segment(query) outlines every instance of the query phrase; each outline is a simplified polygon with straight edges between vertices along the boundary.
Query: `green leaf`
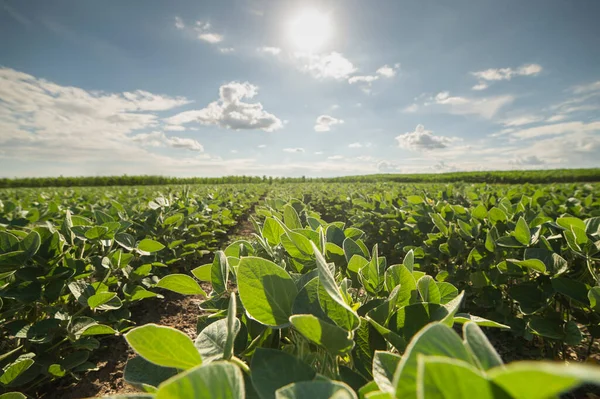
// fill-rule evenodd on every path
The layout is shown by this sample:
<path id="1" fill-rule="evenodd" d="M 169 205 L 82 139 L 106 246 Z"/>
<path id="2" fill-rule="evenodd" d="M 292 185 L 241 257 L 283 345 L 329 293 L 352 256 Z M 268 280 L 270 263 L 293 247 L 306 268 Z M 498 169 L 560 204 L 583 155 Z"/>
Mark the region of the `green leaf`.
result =
<path id="1" fill-rule="evenodd" d="M 543 399 L 555 397 L 583 383 L 597 384 L 600 379 L 600 370 L 595 366 L 586 366 L 578 364 L 562 364 L 537 361 L 524 361 L 511 363 L 504 368 L 496 368 L 488 372 L 488 378 L 494 383 L 506 391 L 514 399 Z"/>
<path id="2" fill-rule="evenodd" d="M 563 320 L 558 317 L 551 317 L 533 316 L 530 320 L 528 325 L 534 334 L 553 339 L 562 340 L 564 336 L 563 324 Z"/>
<path id="3" fill-rule="evenodd" d="M 434 279 L 431 276 L 427 275 L 420 278 L 417 283 L 417 287 L 423 301 L 436 304 L 440 304 L 441 300 L 441 297 L 439 289 Z"/>
<path id="4" fill-rule="evenodd" d="M 85 232 L 85 237 L 90 240 L 96 240 L 104 238 L 104 237 L 108 232 L 108 228 L 103 226 L 94 226 Z"/>
<path id="5" fill-rule="evenodd" d="M 591 305 L 591 308 L 595 310 L 596 312 L 600 313 L 600 287 L 594 287 L 589 290 L 588 294 L 588 298 Z"/>
<path id="6" fill-rule="evenodd" d="M 527 223 L 523 217 L 520 217 L 517 222 L 513 235 L 520 243 L 526 246 L 529 245 L 531 238 L 531 233 Z"/>
<path id="7" fill-rule="evenodd" d="M 417 195 L 410 195 L 406 197 L 407 202 L 411 204 L 419 204 L 424 203 L 424 201 L 422 197 Z"/>
<path id="8" fill-rule="evenodd" d="M 429 213 L 429 215 L 432 220 L 434 224 L 438 229 L 444 236 L 448 236 L 448 226 L 446 225 L 446 221 L 444 220 L 440 214 L 434 213 Z"/>
<path id="9" fill-rule="evenodd" d="M 195 340 L 194 344 L 202 358 L 203 362 L 207 363 L 215 360 L 219 360 L 224 358 L 225 351 L 228 341 L 229 336 L 228 331 L 228 325 L 229 323 L 227 319 L 222 319 L 212 323 L 201 331 Z M 233 349 L 233 340 L 239 331 L 241 326 L 240 322 L 236 317 L 232 324 L 231 337 L 232 335 L 230 351 Z"/>
<path id="10" fill-rule="evenodd" d="M 469 322 L 473 322 L 479 326 L 486 327 L 492 327 L 497 328 L 510 329 L 510 327 L 497 322 L 480 317 L 464 313 L 457 313 L 454 317 L 454 322 L 458 324 L 463 324 Z"/>
<path id="11" fill-rule="evenodd" d="M 581 230 L 586 231 L 586 227 L 585 223 L 581 219 L 573 217 L 561 217 L 556 220 L 557 224 L 562 227 L 568 230 L 572 227 L 574 227 Z"/>
<path id="12" fill-rule="evenodd" d="M 541 260 L 537 259 L 517 260 L 519 259 L 506 259 L 507 262 L 510 262 L 521 267 L 525 267 L 532 270 L 536 271 L 540 273 L 545 273 L 546 271 L 546 266 Z"/>
<path id="13" fill-rule="evenodd" d="M 89 297 L 87 301 L 88 305 L 91 309 L 95 309 L 102 305 L 106 304 L 117 296 L 117 294 L 113 292 L 100 292 Z"/>
<path id="14" fill-rule="evenodd" d="M 264 348 L 257 348 L 252 358 L 251 367 L 252 372 L 251 376 L 253 385 L 261 399 L 274 399 L 276 391 L 280 388 L 294 382 L 307 381 L 314 379 L 316 375 L 315 371 L 309 366 L 296 357 L 279 350 Z"/>
<path id="15" fill-rule="evenodd" d="M 274 246 L 278 245 L 281 241 L 281 237 L 285 232 L 285 231 L 278 221 L 272 218 L 266 218 L 262 230 L 262 236 L 267 239 L 268 245 Z"/>
<path id="16" fill-rule="evenodd" d="M 163 225 L 167 226 L 175 224 L 179 222 L 184 219 L 184 215 L 180 213 L 177 213 L 169 217 L 164 220 Z"/>
<path id="17" fill-rule="evenodd" d="M 0 377 L 0 383 L 7 385 L 11 383 L 34 364 L 34 360 L 30 358 L 21 359 L 21 357 L 19 361 L 19 359 L 8 366 L 4 368 L 4 373 Z"/>
<path id="18" fill-rule="evenodd" d="M 117 233 L 115 236 L 115 241 L 124 248 L 130 251 L 132 251 L 136 248 L 136 244 L 135 239 L 132 235 L 125 233 Z"/>
<path id="19" fill-rule="evenodd" d="M 161 384 L 155 397 L 157 399 L 189 398 L 200 399 L 245 399 L 245 389 L 244 378 L 239 368 L 231 363 L 225 362 L 213 362 L 209 364 L 197 367 L 175 376 Z"/>
<path id="20" fill-rule="evenodd" d="M 445 282 L 437 282 L 436 284 L 440 294 L 440 304 L 445 304 L 449 302 L 458 296 L 458 289 L 453 285 L 449 283 Z"/>
<path id="21" fill-rule="evenodd" d="M 350 263 L 351 259 L 355 256 L 363 257 L 364 255 L 361 248 L 354 240 L 350 238 L 346 238 L 343 242 L 342 246 L 347 263 Z M 352 271 L 358 272 L 358 269 Z M 363 264 L 361 267 L 365 265 Z"/>
<path id="22" fill-rule="evenodd" d="M 241 323 L 239 321 L 236 317 L 237 307 L 236 293 L 231 291 L 226 321 L 227 319 L 227 327 L 226 325 L 227 336 L 224 347 L 223 352 L 223 357 L 226 361 L 232 358 L 234 353 L 234 343 L 237 336 L 239 332 Z"/>
<path id="23" fill-rule="evenodd" d="M 202 359 L 195 347 L 191 339 L 183 333 L 173 328 L 160 326 L 153 324 L 148 324 L 133 329 L 124 336 L 134 351 L 148 361 L 162 367 L 172 367 L 182 369 L 189 369 L 202 363 Z"/>
<path id="24" fill-rule="evenodd" d="M 166 247 L 165 246 L 159 242 L 154 240 L 148 239 L 144 239 L 138 244 L 137 248 L 138 250 L 150 253 L 156 252 L 161 250 Z"/>
<path id="25" fill-rule="evenodd" d="M 181 274 L 171 274 L 162 278 L 156 285 L 156 287 L 165 289 L 184 295 L 201 295 L 206 296 L 206 293 L 202 289 L 196 280 L 191 277 L 187 275 Z"/>
<path id="26" fill-rule="evenodd" d="M 38 251 L 41 245 L 41 238 L 39 234 L 35 231 L 31 231 L 20 243 L 20 249 L 24 251 L 24 255 L 28 258 L 33 257 Z"/>
<path id="27" fill-rule="evenodd" d="M 322 380 L 316 380 L 314 381 L 303 381 L 293 383 L 281 388 L 276 391 L 276 399 L 305 399 L 309 398 L 316 399 L 326 398 L 339 399 L 357 399 L 357 397 L 353 390 L 346 384 L 338 381 Z"/>
<path id="28" fill-rule="evenodd" d="M 373 364 L 373 378 L 381 391 L 393 393 L 394 391 L 393 378 L 396 370 L 401 359 L 401 356 L 393 353 L 380 351 L 376 351 L 374 355 Z"/>
<path id="29" fill-rule="evenodd" d="M 211 268 L 211 279 L 210 279 L 213 289 L 217 295 L 223 293 L 227 290 L 227 285 L 229 277 L 229 266 L 226 255 L 223 251 L 216 251 L 213 262 Z"/>
<path id="30" fill-rule="evenodd" d="M 498 222 L 503 222 L 507 220 L 508 218 L 505 212 L 495 206 L 488 211 L 488 217 L 492 223 L 492 224 L 496 224 Z"/>
<path id="31" fill-rule="evenodd" d="M 330 324 L 312 315 L 294 315 L 290 317 L 290 321 L 294 328 L 301 333 L 304 337 L 317 344 L 334 354 L 341 354 L 352 350 L 354 344 L 353 340 L 348 337 L 348 332 L 338 326 Z"/>
<path id="32" fill-rule="evenodd" d="M 283 326 L 289 323 L 293 302 L 297 294 L 297 289 L 291 277 L 285 270 L 269 260 L 256 257 L 246 257 L 241 259 L 237 270 L 238 292 L 245 309 L 252 318 L 261 323 L 273 327 Z"/>
<path id="33" fill-rule="evenodd" d="M 211 264 L 207 264 L 199 266 L 191 270 L 192 274 L 200 281 L 206 282 L 210 282 L 211 281 L 211 277 L 212 263 Z"/>
<path id="34" fill-rule="evenodd" d="M 395 373 L 393 383 L 396 389 L 396 397 L 401 398 L 412 398 L 417 395 L 418 355 L 435 356 L 444 356 L 471 363 L 471 357 L 457 333 L 448 326 L 438 323 L 432 323 L 423 328 L 410 342 Z"/>
<path id="35" fill-rule="evenodd" d="M 467 322 L 463 327 L 463 333 L 465 344 L 471 351 L 478 363 L 479 367 L 483 370 L 489 370 L 495 367 L 503 366 L 503 362 L 500 356 L 489 341 L 478 325 L 473 322 Z"/>
<path id="36" fill-rule="evenodd" d="M 311 243 L 315 254 L 317 267 L 319 275 L 319 281 L 325 292 L 333 301 L 337 303 L 338 307 L 329 306 L 329 312 L 325 310 L 326 314 L 339 325 L 345 326 L 348 330 L 353 330 L 357 328 L 360 322 L 358 314 L 346 303 L 336 282 L 333 274 L 325 260 L 314 243 Z M 322 305 L 327 304 L 328 298 L 322 298 L 322 290 L 319 290 L 319 301 Z"/>
<path id="37" fill-rule="evenodd" d="M 27 399 L 27 397 L 23 394 L 19 392 L 7 392 L 9 393 L 0 394 L 0 399 Z"/>
<path id="38" fill-rule="evenodd" d="M 284 212 L 283 216 L 284 222 L 287 227 L 292 230 L 297 229 L 302 229 L 302 225 L 299 217 L 296 211 L 293 206 L 288 204 L 284 206 Z"/>
<path id="39" fill-rule="evenodd" d="M 135 356 L 127 361 L 124 371 L 123 377 L 125 381 L 138 387 L 142 387 L 146 385 L 157 387 L 163 382 L 177 374 L 177 369 L 168 367 L 161 367 L 149 362 L 140 356 Z"/>
<path id="40" fill-rule="evenodd" d="M 481 204 L 480 204 L 472 210 L 471 213 L 472 216 L 477 219 L 482 220 L 486 218 L 488 213 L 486 207 Z"/>
<path id="41" fill-rule="evenodd" d="M 412 274 L 414 267 L 414 252 L 411 248 L 406 254 L 403 260 L 403 264 Z"/>
<path id="42" fill-rule="evenodd" d="M 393 265 L 387 269 L 385 273 L 385 281 L 386 289 L 391 292 L 398 284 L 401 287 L 397 301 L 398 306 L 403 306 L 407 305 L 412 301 L 417 299 L 417 285 L 415 279 L 406 266 L 402 265 Z"/>
<path id="43" fill-rule="evenodd" d="M 589 304 L 588 293 L 588 286 L 585 284 L 572 278 L 559 276 L 552 279 L 552 286 L 555 291 L 572 299 L 579 302 L 581 304 L 586 306 Z"/>
<path id="44" fill-rule="evenodd" d="M 434 356 L 421 356 L 418 360 L 419 373 L 417 385 L 418 398 L 463 398 L 494 399 L 497 393 L 497 389 L 491 385 L 483 374 L 474 367 L 469 364 L 459 360 L 449 358 Z"/>

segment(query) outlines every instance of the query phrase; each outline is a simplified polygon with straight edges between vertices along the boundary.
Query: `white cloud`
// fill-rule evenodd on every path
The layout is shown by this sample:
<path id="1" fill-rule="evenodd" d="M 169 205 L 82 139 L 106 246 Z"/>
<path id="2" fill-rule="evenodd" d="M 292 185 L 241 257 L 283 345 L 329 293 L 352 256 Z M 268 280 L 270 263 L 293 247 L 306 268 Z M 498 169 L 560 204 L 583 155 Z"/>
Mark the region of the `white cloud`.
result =
<path id="1" fill-rule="evenodd" d="M 340 155 L 332 155 L 334 156 L 330 156 L 326 159 L 333 160 L 339 160 L 344 159 L 344 157 Z"/>
<path id="2" fill-rule="evenodd" d="M 230 152 L 236 154 L 234 153 L 238 153 L 238 150 L 233 149 L 231 150 L 230 151 Z"/>
<path id="3" fill-rule="evenodd" d="M 376 72 L 378 74 L 384 77 L 389 78 L 394 77 L 397 73 L 398 68 L 399 69 L 400 65 L 401 64 L 397 63 L 392 66 L 387 65 L 387 64 L 379 68 Z"/>
<path id="4" fill-rule="evenodd" d="M 173 136 L 168 138 L 163 132 L 152 132 L 150 133 L 141 133 L 131 137 L 131 141 L 135 142 L 144 147 L 161 147 L 166 146 L 178 149 L 185 149 L 197 152 L 203 152 L 204 150 L 203 146 L 196 140 L 189 138 L 182 138 Z"/>
<path id="5" fill-rule="evenodd" d="M 348 82 L 351 84 L 360 83 L 364 83 L 369 84 L 378 79 L 380 78 L 378 76 L 368 75 L 362 76 L 360 75 L 356 75 L 358 76 L 353 76 L 348 79 Z"/>
<path id="6" fill-rule="evenodd" d="M 536 76 L 544 69 L 538 64 L 526 64 L 516 69 L 508 68 L 491 68 L 483 71 L 471 72 L 472 75 L 479 79 L 479 83 L 471 88 L 474 90 L 485 90 L 489 85 L 484 81 L 493 81 L 510 80 L 516 76 Z"/>
<path id="7" fill-rule="evenodd" d="M 205 41 L 212 44 L 215 44 L 220 42 L 223 41 L 223 36 L 219 34 L 207 32 L 203 33 L 199 33 L 198 35 L 198 39 Z"/>
<path id="8" fill-rule="evenodd" d="M 257 48 L 257 52 L 274 55 L 278 55 L 281 53 L 281 49 L 277 47 L 265 46 Z"/>
<path id="9" fill-rule="evenodd" d="M 386 160 L 382 161 L 377 162 L 377 170 L 381 172 L 387 173 L 394 172 L 399 172 L 402 168 L 397 164 L 393 162 L 385 161 Z"/>
<path id="10" fill-rule="evenodd" d="M 235 52 L 235 48 L 231 47 L 220 47 L 218 51 L 224 54 L 230 54 L 234 52 Z"/>
<path id="11" fill-rule="evenodd" d="M 184 131 L 187 129 L 183 126 L 179 125 L 167 125 L 163 127 L 164 130 L 169 131 Z"/>
<path id="12" fill-rule="evenodd" d="M 434 136 L 432 131 L 425 130 L 424 125 L 417 125 L 415 131 L 403 134 L 396 137 L 399 147 L 411 150 L 422 151 L 427 151 L 446 148 L 453 142 L 460 140 L 460 139 L 454 137 Z"/>
<path id="13" fill-rule="evenodd" d="M 539 122 L 545 120 L 542 117 L 534 115 L 524 115 L 512 118 L 501 121 L 505 127 L 511 127 L 522 126 Z"/>
<path id="14" fill-rule="evenodd" d="M 489 81 L 509 80 L 516 76 L 534 76 L 538 74 L 542 71 L 542 67 L 537 64 L 528 64 L 520 67 L 516 69 L 506 68 L 501 68 L 495 69 L 493 68 L 482 71 L 474 72 L 470 73 L 479 79 Z"/>
<path id="15" fill-rule="evenodd" d="M 175 26 L 176 28 L 181 30 L 185 29 L 185 25 L 183 21 L 180 17 L 176 16 L 175 19 Z"/>
<path id="16" fill-rule="evenodd" d="M 402 112 L 407 113 L 414 113 L 418 111 L 419 109 L 419 108 L 418 104 L 414 103 L 406 107 L 402 110 Z"/>
<path id="17" fill-rule="evenodd" d="M 321 155 L 325 152 L 321 151 L 317 151 L 313 153 L 316 155 Z"/>
<path id="18" fill-rule="evenodd" d="M 479 82 L 479 83 L 473 86 L 472 89 L 473 90 L 479 91 L 487 89 L 489 87 L 487 83 L 481 82 Z"/>
<path id="19" fill-rule="evenodd" d="M 547 119 L 546 118 L 546 122 L 558 122 L 567 119 L 567 117 L 566 115 L 558 114 L 553 116 L 552 116 Z"/>
<path id="20" fill-rule="evenodd" d="M 559 135 L 571 133 L 579 133 L 600 132 L 600 121 L 587 123 L 579 121 L 575 121 L 573 122 L 569 122 L 554 124 L 539 126 L 516 131 L 510 134 L 511 136 L 522 139 L 527 139 L 536 138 L 542 136 L 546 136 Z"/>
<path id="21" fill-rule="evenodd" d="M 571 91 L 576 94 L 581 94 L 593 92 L 600 92 L 600 81 L 596 81 L 589 84 L 581 85 L 574 86 Z"/>
<path id="22" fill-rule="evenodd" d="M 344 123 L 344 121 L 333 117 L 328 115 L 321 115 L 316 119 L 316 123 L 313 129 L 318 132 L 323 132 L 330 131 L 332 126 L 338 125 Z"/>
<path id="23" fill-rule="evenodd" d="M 268 146 L 264 144 L 261 144 L 256 147 L 258 148 L 262 148 L 260 149 L 265 148 Z"/>
<path id="24" fill-rule="evenodd" d="M 508 161 L 517 165 L 542 165 L 546 163 L 546 162 L 535 155 L 530 155 L 528 156 L 522 157 L 518 157 L 510 161 Z"/>
<path id="25" fill-rule="evenodd" d="M 261 103 L 252 103 L 244 102 L 243 99 L 250 99 L 256 96 L 258 88 L 250 83 L 231 82 L 220 87 L 219 92 L 219 100 L 211 103 L 204 109 L 187 111 L 165 119 L 168 124 L 179 125 L 194 122 L 198 122 L 205 125 L 216 125 L 225 128 L 236 130 L 243 130 L 258 129 L 271 132 L 284 126 L 282 121 L 274 115 L 265 111 Z"/>
<path id="26" fill-rule="evenodd" d="M 494 97 L 472 98 L 454 96 L 450 96 L 449 92 L 440 92 L 429 102 L 425 103 L 426 106 L 437 105 L 442 106 L 442 110 L 446 111 L 452 114 L 463 115 L 479 115 L 487 119 L 491 119 L 502 107 L 514 101 L 514 97 L 509 95 L 498 96 Z"/>
<path id="27" fill-rule="evenodd" d="M 347 59 L 341 54 L 336 52 L 332 52 L 328 54 L 296 53 L 294 55 L 295 60 L 300 63 L 300 68 L 305 72 L 309 73 L 318 79 L 331 78 L 338 80 L 346 79 L 356 71 L 356 67 Z"/>
<path id="28" fill-rule="evenodd" d="M 359 142 L 354 142 L 356 143 L 352 143 L 347 146 L 350 148 L 361 148 L 364 146 Z"/>
<path id="29" fill-rule="evenodd" d="M 284 152 L 293 153 L 304 153 L 305 151 L 305 149 L 303 148 L 284 148 L 283 150 Z"/>

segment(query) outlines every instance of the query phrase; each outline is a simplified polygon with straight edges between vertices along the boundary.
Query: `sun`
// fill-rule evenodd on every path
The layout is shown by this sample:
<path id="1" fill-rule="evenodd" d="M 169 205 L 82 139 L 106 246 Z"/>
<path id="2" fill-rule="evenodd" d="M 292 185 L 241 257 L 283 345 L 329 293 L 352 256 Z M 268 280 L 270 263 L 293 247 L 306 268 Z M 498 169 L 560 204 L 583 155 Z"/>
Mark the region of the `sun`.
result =
<path id="1" fill-rule="evenodd" d="M 331 22 L 329 16 L 315 9 L 305 9 L 295 16 L 290 22 L 288 28 L 288 34 L 293 44 L 299 49 L 305 51 L 314 51 L 320 48 L 330 39 L 332 31 Z"/>

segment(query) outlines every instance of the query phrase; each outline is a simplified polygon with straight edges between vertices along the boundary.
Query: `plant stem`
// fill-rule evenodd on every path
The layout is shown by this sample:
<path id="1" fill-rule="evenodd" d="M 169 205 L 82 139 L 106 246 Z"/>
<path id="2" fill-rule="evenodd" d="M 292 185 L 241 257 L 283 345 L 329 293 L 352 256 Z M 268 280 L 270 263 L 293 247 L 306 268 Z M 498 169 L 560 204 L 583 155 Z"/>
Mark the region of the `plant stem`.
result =
<path id="1" fill-rule="evenodd" d="M 246 363 L 245 363 L 240 359 L 234 356 L 229 360 L 240 367 L 246 374 L 250 375 L 251 373 L 250 369 Z"/>

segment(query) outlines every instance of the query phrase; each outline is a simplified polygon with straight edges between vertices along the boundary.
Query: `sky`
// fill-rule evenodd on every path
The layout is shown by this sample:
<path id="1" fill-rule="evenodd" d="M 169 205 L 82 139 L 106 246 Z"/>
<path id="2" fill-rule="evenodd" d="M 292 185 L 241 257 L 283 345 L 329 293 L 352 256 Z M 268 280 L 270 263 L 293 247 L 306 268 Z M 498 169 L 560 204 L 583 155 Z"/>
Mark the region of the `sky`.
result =
<path id="1" fill-rule="evenodd" d="M 226 175 L 333 176 L 380 173 L 431 173 L 455 171 L 600 167 L 600 0 L 468 0 L 439 1 L 427 0 L 268 0 L 124 1 L 0 0 L 0 177 L 114 175 L 221 176 Z"/>

